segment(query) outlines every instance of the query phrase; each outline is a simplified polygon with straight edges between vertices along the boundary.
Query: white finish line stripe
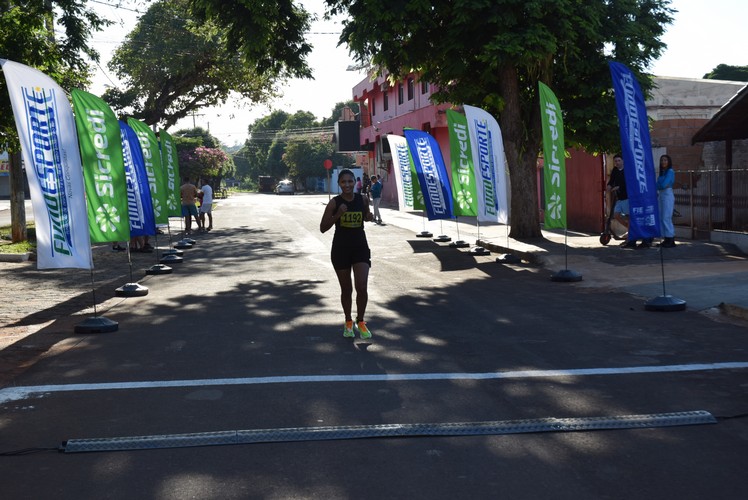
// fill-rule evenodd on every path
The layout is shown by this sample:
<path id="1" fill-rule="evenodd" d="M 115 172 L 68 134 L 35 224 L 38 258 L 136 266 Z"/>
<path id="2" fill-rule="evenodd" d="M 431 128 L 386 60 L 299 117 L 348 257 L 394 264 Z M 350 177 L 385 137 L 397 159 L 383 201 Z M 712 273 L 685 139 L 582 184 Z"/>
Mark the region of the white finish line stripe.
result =
<path id="1" fill-rule="evenodd" d="M 748 368 L 748 362 L 727 362 L 721 363 L 605 368 L 550 370 L 526 370 L 502 372 L 472 373 L 429 373 L 361 375 L 322 375 L 261 377 L 156 381 L 50 385 L 11 387 L 0 390 L 0 403 L 25 399 L 34 394 L 64 392 L 120 390 L 245 385 L 292 383 L 349 382 L 409 381 L 452 380 L 478 380 L 536 378 L 551 378 L 605 375 L 618 375 L 652 373 L 662 373 L 744 369 Z"/>

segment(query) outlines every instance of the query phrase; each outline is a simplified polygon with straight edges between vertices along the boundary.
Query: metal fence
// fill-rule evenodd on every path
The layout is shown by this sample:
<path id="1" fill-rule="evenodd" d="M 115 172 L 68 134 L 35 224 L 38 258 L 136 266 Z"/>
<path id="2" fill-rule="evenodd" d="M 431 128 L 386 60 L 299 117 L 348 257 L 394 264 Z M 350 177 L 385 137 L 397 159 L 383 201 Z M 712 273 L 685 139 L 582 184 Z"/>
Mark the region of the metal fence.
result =
<path id="1" fill-rule="evenodd" d="M 721 230 L 748 233 L 748 169 L 731 170 L 710 170 L 680 171 L 676 173 L 676 180 L 674 188 L 675 200 L 675 213 L 673 221 L 676 226 L 690 228 L 692 239 L 709 239 L 712 230 Z"/>

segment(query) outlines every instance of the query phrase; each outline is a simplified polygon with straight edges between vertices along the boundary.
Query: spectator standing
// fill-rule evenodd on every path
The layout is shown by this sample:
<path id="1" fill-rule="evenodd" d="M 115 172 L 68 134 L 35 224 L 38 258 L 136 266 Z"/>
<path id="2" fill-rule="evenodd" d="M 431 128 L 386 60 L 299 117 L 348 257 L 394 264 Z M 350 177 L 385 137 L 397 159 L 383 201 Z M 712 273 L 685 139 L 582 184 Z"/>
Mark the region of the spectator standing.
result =
<path id="1" fill-rule="evenodd" d="M 213 198 L 213 191 L 208 178 L 204 178 L 202 181 L 201 191 L 203 195 L 201 205 L 199 210 L 201 227 L 208 231 L 212 230 L 213 226 L 212 210 Z M 205 226 L 205 218 L 206 214 L 208 218 L 208 227 Z"/>
<path id="2" fill-rule="evenodd" d="M 369 195 L 372 182 L 372 181 L 367 173 L 363 173 L 363 185 L 361 193 L 365 195 Z"/>
<path id="3" fill-rule="evenodd" d="M 362 182 L 360 177 L 357 177 L 355 185 L 353 193 L 360 194 L 363 186 Z"/>
<path id="4" fill-rule="evenodd" d="M 199 228 L 200 226 L 200 222 L 195 202 L 198 195 L 198 190 L 196 186 L 190 182 L 188 177 L 183 177 L 183 184 L 180 188 L 181 202 L 181 207 L 182 215 L 185 220 L 185 234 L 190 234 L 192 226 L 192 217 L 194 216 Z"/>
<path id="5" fill-rule="evenodd" d="M 381 201 L 382 185 L 378 177 L 375 175 L 371 177 L 372 184 L 370 190 L 372 200 L 373 208 L 373 221 L 379 224 L 382 224 L 381 214 L 380 213 L 379 206 Z"/>
<path id="6" fill-rule="evenodd" d="M 658 246 L 669 248 L 676 246 L 674 239 L 674 228 L 672 219 L 674 208 L 674 198 L 673 187 L 675 179 L 674 171 L 672 165 L 672 158 L 668 155 L 662 155 L 660 159 L 660 164 L 659 175 L 657 181 L 658 197 L 662 235 L 664 239 Z"/>
<path id="7" fill-rule="evenodd" d="M 615 196 L 616 201 L 613 209 L 614 219 L 628 230 L 629 226 L 628 216 L 629 212 L 629 202 L 627 194 L 623 160 L 620 154 L 614 155 L 614 167 L 611 171 L 607 186 L 607 190 Z M 636 248 L 636 242 L 628 239 L 620 246 L 627 248 Z"/>

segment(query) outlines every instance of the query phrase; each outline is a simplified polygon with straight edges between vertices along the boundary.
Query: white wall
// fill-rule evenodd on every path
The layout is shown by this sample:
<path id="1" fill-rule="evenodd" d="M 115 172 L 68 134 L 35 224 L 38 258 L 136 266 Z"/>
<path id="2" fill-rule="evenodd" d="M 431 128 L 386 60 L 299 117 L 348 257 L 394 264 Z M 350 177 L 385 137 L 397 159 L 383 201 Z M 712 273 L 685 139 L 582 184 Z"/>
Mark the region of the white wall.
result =
<path id="1" fill-rule="evenodd" d="M 340 171 L 344 169 L 344 167 L 339 166 L 334 168 L 331 172 L 331 188 L 330 192 L 333 194 L 340 194 L 340 189 L 338 185 L 338 176 Z M 355 177 L 358 178 L 360 177 L 363 182 L 363 168 L 353 167 L 346 167 L 353 172 Z"/>

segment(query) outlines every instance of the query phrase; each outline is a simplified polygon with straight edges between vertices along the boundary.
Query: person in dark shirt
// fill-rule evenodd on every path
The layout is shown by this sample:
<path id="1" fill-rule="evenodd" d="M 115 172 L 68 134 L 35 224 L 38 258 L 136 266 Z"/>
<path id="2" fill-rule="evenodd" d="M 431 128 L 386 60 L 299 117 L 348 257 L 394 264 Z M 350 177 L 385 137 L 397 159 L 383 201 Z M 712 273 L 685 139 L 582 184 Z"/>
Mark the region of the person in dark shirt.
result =
<path id="1" fill-rule="evenodd" d="M 607 190 L 612 193 L 616 201 L 613 209 L 614 219 L 628 230 L 629 226 L 629 202 L 627 194 L 623 160 L 620 154 L 614 155 L 614 167 L 611 171 L 607 186 Z M 627 239 L 621 246 L 627 248 L 636 248 L 636 241 Z"/>
<path id="2" fill-rule="evenodd" d="M 623 160 L 620 154 L 614 155 L 614 167 L 611 172 L 608 184 L 608 190 L 616 194 L 617 200 L 614 209 L 614 219 L 629 230 L 629 219 L 630 209 L 628 196 L 627 194 Z M 652 244 L 652 238 L 644 238 L 641 243 L 637 246 L 636 240 L 631 240 L 630 233 L 626 241 L 620 245 L 624 248 L 649 248 Z"/>
<path id="3" fill-rule="evenodd" d="M 373 220 L 379 224 L 382 224 L 381 214 L 379 208 L 381 200 L 382 185 L 378 177 L 376 175 L 371 177 L 372 184 L 370 190 L 372 200 L 373 210 Z"/>
<path id="4" fill-rule="evenodd" d="M 371 180 L 367 173 L 363 173 L 363 185 L 361 193 L 365 195 L 369 195 L 370 193 L 370 189 L 372 182 L 372 178 Z"/>
<path id="5" fill-rule="evenodd" d="M 338 184 L 342 193 L 330 200 L 325 210 L 320 223 L 320 230 L 323 234 L 335 225 L 331 254 L 331 260 L 341 288 L 341 303 L 345 317 L 343 336 L 350 338 L 355 336 L 353 319 L 351 314 L 353 289 L 355 284 L 357 313 L 355 327 L 362 339 L 371 338 L 372 334 L 363 320 L 368 301 L 368 275 L 371 264 L 370 251 L 364 230 L 364 222 L 372 220 L 368 198 L 354 191 L 356 179 L 352 171 L 345 169 L 339 173 Z M 350 277 L 353 272 L 353 281 Z"/>

